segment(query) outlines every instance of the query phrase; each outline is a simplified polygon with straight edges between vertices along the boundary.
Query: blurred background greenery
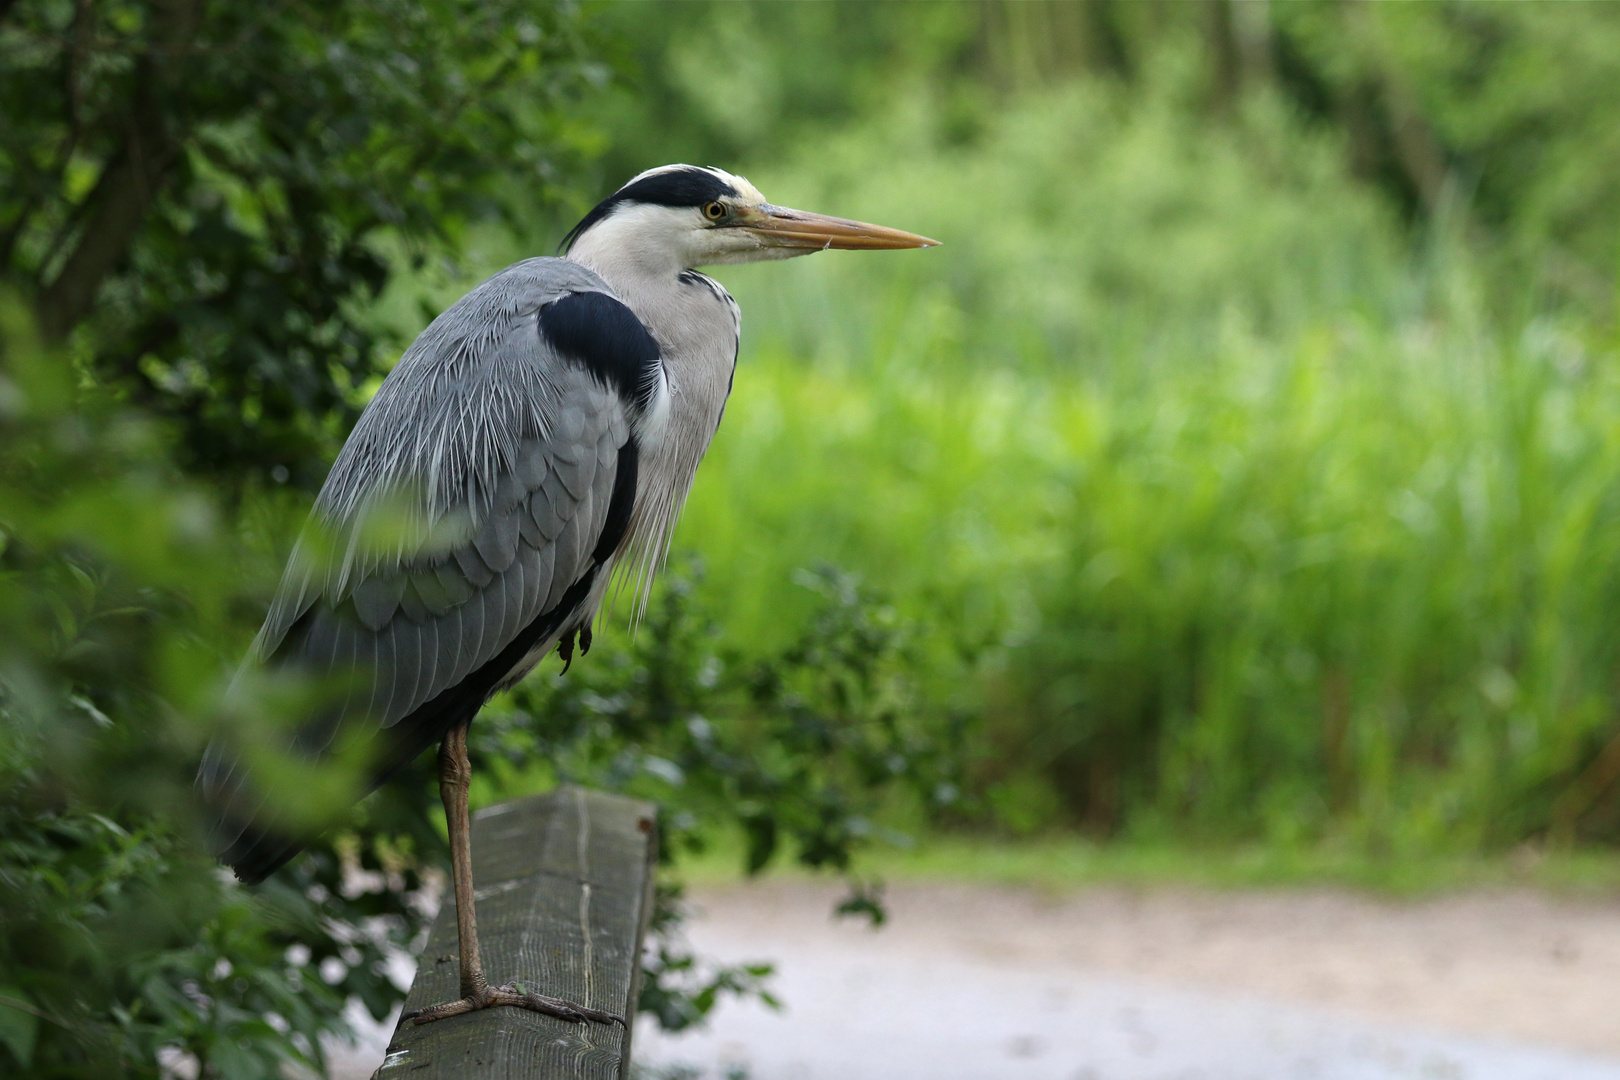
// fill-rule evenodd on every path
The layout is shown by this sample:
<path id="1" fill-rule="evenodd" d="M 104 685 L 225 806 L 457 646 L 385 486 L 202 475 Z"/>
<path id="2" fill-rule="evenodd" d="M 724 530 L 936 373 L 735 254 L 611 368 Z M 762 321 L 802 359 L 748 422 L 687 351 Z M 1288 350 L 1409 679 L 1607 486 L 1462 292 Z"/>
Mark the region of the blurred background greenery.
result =
<path id="1" fill-rule="evenodd" d="M 1259 851 L 1299 868 L 1333 853 L 1368 864 L 1473 858 L 1516 849 L 1602 851 L 1620 841 L 1620 127 L 1620 7 L 1610 4 L 1112 2 L 548 4 L 370 1 L 247 6 L 193 0 L 0 0 L 0 263 L 7 295 L 0 407 L 1 788 L 0 1053 L 37 1076 L 156 1076 L 159 1057 L 230 1077 L 322 1066 L 320 1038 L 344 1029 L 337 1003 L 358 995 L 380 1013 L 396 998 L 377 962 L 416 930 L 422 869 L 442 859 L 428 771 L 362 807 L 323 847 L 254 894 L 224 884 L 199 853 L 187 795 L 191 765 L 212 725 L 232 719 L 222 686 L 253 633 L 297 525 L 347 427 L 404 345 L 445 303 L 510 260 L 548 251 L 587 206 L 642 167 L 682 159 L 747 173 L 775 202 L 922 231 L 946 246 L 905 256 L 833 256 L 719 272 L 746 312 L 734 400 L 681 523 L 678 569 L 639 636 L 615 629 L 565 680 L 538 674 L 477 724 L 481 800 L 578 779 L 659 798 L 675 853 L 716 846 L 758 868 L 785 856 L 847 870 L 860 847 L 931 834 L 968 853 L 1082 837 L 1109 850 Z M 758 972 L 705 970 L 669 947 L 646 1005 L 676 1027 Z"/>

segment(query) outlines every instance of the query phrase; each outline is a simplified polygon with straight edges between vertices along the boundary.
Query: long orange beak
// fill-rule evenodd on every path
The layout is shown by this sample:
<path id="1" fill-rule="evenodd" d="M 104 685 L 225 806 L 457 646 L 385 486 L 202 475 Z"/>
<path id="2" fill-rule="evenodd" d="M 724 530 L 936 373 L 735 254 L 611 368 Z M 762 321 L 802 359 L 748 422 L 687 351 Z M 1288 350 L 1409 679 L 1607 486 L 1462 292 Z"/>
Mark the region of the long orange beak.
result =
<path id="1" fill-rule="evenodd" d="M 760 238 L 768 246 L 809 250 L 832 249 L 872 250 L 936 247 L 940 242 L 926 237 L 882 226 L 768 205 L 751 214 L 739 227 Z"/>

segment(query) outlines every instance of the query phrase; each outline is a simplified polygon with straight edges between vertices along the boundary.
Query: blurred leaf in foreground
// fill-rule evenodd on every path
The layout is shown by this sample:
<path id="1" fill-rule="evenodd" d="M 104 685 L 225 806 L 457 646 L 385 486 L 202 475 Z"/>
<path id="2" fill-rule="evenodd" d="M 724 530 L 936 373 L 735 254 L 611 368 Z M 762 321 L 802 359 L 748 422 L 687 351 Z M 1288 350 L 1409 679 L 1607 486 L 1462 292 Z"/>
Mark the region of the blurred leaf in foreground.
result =
<path id="1" fill-rule="evenodd" d="M 295 876 L 252 894 L 235 887 L 195 842 L 190 786 L 198 746 L 220 714 L 234 644 L 229 612 L 240 600 L 242 555 L 221 528 L 215 502 L 169 465 L 162 428 L 95 391 L 75 390 L 71 364 L 34 338 L 18 305 L 0 311 L 0 537 L 0 743 L 0 1053 L 7 1076 L 157 1077 L 161 1062 L 192 1061 L 209 1076 L 258 1078 L 293 1063 L 321 1068 L 323 1036 L 344 1035 L 343 1002 L 356 995 L 382 1014 L 395 996 L 382 971 L 382 948 L 408 931 L 397 888 L 390 902 L 365 904 L 363 890 L 340 891 L 341 867 L 329 847 L 316 853 Z"/>

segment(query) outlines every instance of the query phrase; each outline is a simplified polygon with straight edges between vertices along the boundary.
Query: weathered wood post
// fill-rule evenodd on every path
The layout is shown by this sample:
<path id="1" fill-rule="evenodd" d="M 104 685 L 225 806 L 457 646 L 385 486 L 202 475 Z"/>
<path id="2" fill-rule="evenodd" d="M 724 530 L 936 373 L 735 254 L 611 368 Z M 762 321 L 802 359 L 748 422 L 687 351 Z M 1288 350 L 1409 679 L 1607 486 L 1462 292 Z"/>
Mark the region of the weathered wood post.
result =
<path id="1" fill-rule="evenodd" d="M 654 897 L 655 809 L 651 804 L 569 786 L 549 794 L 488 807 L 473 815 L 471 835 L 477 915 L 485 970 L 492 986 L 509 982 L 633 1018 L 640 987 L 640 956 Z M 496 1007 L 419 1026 L 406 1021 L 396 1029 L 385 1060 L 372 1080 L 573 1080 L 579 1078 L 617 1079 L 628 1075 L 632 1033 L 615 1025 L 570 1023 L 527 1010 Z M 455 901 L 447 896 L 423 951 L 405 1011 L 458 996 Z"/>

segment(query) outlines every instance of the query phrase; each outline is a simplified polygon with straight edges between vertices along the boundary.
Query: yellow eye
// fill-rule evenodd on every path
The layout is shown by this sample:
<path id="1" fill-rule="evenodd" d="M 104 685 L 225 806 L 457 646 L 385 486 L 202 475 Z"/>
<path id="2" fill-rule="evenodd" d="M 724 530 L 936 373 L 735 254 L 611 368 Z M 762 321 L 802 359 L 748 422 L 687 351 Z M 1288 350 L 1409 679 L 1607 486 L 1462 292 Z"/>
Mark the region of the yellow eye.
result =
<path id="1" fill-rule="evenodd" d="M 725 208 L 720 202 L 710 202 L 703 207 L 703 213 L 710 221 L 717 221 L 723 218 L 727 212 Z"/>

